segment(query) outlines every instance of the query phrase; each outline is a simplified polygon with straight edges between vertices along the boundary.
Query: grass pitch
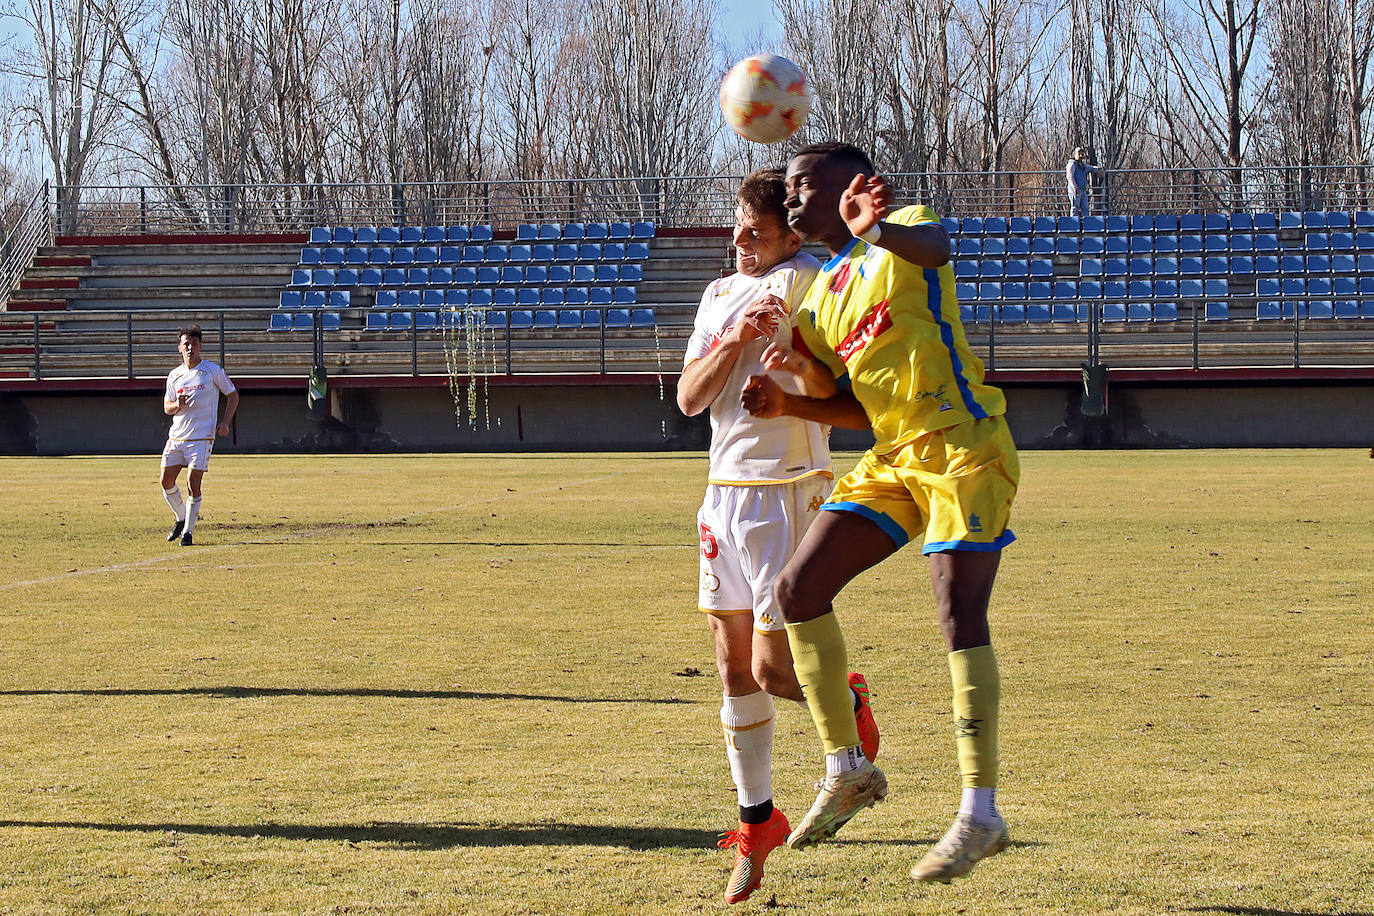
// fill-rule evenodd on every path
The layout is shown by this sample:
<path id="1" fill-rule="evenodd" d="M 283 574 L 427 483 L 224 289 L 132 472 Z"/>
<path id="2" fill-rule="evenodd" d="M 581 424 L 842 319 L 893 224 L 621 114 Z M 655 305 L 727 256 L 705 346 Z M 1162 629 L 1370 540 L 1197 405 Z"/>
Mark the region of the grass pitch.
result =
<path id="1" fill-rule="evenodd" d="M 713 843 L 734 821 L 734 799 L 718 730 L 719 687 L 705 626 L 696 610 L 696 509 L 706 469 L 701 455 L 401 457 L 216 457 L 195 549 L 168 545 L 155 459 L 0 459 L 0 911 L 18 913 L 718 913 L 732 858 Z M 1025 452 L 1023 481 L 994 602 L 993 625 L 1004 677 L 1002 805 L 1015 845 L 950 888 L 913 885 L 906 871 L 948 824 L 957 801 L 947 675 L 922 558 L 910 547 L 855 583 L 838 603 L 854 663 L 871 682 L 892 796 L 816 851 L 773 853 L 763 887 L 737 910 L 806 913 L 1207 913 L 1276 916 L 1374 912 L 1371 608 L 1374 604 L 1373 462 L 1356 451 Z M 780 805 L 800 817 L 821 771 L 819 744 L 801 710 L 780 703 L 774 779 Z"/>

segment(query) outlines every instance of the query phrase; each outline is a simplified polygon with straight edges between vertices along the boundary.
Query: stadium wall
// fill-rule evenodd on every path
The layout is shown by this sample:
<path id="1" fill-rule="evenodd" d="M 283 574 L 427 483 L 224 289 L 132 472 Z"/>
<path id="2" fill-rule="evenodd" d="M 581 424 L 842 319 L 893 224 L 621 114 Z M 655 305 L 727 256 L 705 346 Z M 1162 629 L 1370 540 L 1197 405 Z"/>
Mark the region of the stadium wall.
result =
<path id="1" fill-rule="evenodd" d="M 246 379 L 239 382 L 243 400 L 232 437 L 216 444 L 217 453 L 262 453 L 704 449 L 710 432 L 705 417 L 683 418 L 674 404 L 674 379 L 640 378 L 522 379 L 520 384 L 493 384 L 483 390 L 476 423 L 465 413 L 456 421 L 454 392 L 440 379 L 350 379 L 331 382 L 328 416 L 313 417 L 307 409 L 304 379 Z M 1082 381 L 1076 373 L 1043 373 L 999 381 L 1007 392 L 1011 427 L 1021 448 L 1366 447 L 1374 444 L 1374 377 L 1339 373 L 1275 378 L 1271 372 L 1262 378 L 1235 371 L 1200 380 L 1161 373 L 1111 376 L 1106 417 L 1084 417 Z M 161 386 L 143 379 L 112 390 L 109 383 L 4 384 L 0 389 L 0 454 L 15 455 L 157 454 L 163 445 L 169 420 L 160 409 Z M 865 435 L 837 429 L 833 440 L 836 448 L 864 448 L 872 440 Z"/>

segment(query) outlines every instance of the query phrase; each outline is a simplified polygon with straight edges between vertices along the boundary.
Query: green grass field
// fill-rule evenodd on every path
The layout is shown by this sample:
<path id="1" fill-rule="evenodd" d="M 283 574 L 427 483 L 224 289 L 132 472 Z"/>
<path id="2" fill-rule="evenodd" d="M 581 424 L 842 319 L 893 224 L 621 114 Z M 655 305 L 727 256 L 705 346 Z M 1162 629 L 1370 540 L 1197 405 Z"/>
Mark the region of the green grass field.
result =
<path id="1" fill-rule="evenodd" d="M 715 848 L 716 834 L 734 825 L 734 796 L 719 737 L 719 687 L 706 628 L 697 611 L 695 514 L 705 475 L 702 455 L 617 456 L 216 457 L 194 549 L 168 545 L 155 458 L 0 460 L 0 913 L 720 913 L 731 856 Z M 1026 452 L 1014 526 L 1021 539 L 1005 553 L 992 618 L 1004 679 L 1002 804 L 1015 845 L 952 887 L 914 886 L 907 869 L 945 829 L 957 804 L 947 673 L 921 556 L 909 548 L 852 585 L 838 604 L 854 663 L 872 683 L 892 795 L 821 849 L 773 853 L 763 888 L 737 911 L 888 914 L 1081 913 L 1374 914 L 1373 746 L 1374 461 L 1355 451 Z M 779 804 L 799 817 L 821 772 L 819 743 L 800 709 L 780 703 L 774 778 Z"/>

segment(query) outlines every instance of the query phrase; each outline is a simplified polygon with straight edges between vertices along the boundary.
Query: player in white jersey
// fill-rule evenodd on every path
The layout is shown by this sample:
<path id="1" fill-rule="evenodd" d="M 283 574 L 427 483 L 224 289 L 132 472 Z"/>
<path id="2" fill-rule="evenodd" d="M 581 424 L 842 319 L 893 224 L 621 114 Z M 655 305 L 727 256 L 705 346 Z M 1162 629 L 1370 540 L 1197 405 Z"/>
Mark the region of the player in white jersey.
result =
<path id="1" fill-rule="evenodd" d="M 201 480 L 206 471 L 216 436 L 227 435 L 239 403 L 239 394 L 225 372 L 219 365 L 201 358 L 202 332 L 198 325 L 190 325 L 179 330 L 178 349 L 182 356 L 182 364 L 168 373 L 163 406 L 166 414 L 173 417 L 168 439 L 163 451 L 161 480 L 164 496 L 175 516 L 175 522 L 167 537 L 168 542 L 179 539 L 182 546 L 193 545 L 193 533 L 201 506 Z M 189 468 L 187 479 L 189 498 L 184 502 L 177 485 L 178 476 L 183 468 Z M 226 411 L 222 421 L 218 417 L 219 396 L 222 392 L 226 397 Z"/>
<path id="2" fill-rule="evenodd" d="M 747 899 L 762 879 L 764 859 L 789 835 L 788 821 L 772 802 L 771 757 L 775 696 L 804 703 L 772 585 L 833 485 L 826 427 L 792 418 L 756 419 L 741 407 L 740 393 L 749 376 L 765 372 L 764 364 L 782 367 L 773 373 L 788 390 L 818 396 L 835 393 L 834 377 L 791 351 L 791 314 L 820 268 L 815 258 L 800 251 L 802 240 L 787 227 L 781 171 L 764 169 L 747 176 L 738 192 L 733 239 L 737 273 L 712 282 L 705 290 L 695 320 L 678 389 L 678 406 L 690 417 L 709 407 L 712 433 L 707 494 L 697 517 L 701 545 L 699 609 L 709 615 L 724 696 L 721 714 L 731 771 L 737 788 L 740 825 L 718 844 L 736 849 L 736 863 L 725 895 L 729 904 Z M 862 676 L 852 675 L 856 716 L 876 751 L 877 736 Z"/>

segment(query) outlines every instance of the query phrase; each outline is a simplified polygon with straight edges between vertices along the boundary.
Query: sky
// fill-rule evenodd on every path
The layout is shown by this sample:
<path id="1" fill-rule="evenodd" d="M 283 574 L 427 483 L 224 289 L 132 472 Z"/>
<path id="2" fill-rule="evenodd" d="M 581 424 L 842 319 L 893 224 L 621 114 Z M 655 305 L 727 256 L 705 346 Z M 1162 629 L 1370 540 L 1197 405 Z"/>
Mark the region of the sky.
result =
<path id="1" fill-rule="evenodd" d="M 781 27 L 774 17 L 774 7 L 771 0 L 722 0 L 721 34 L 725 36 L 732 58 L 741 58 L 750 54 L 762 52 L 777 52 L 781 50 Z M 755 38 L 761 31 L 764 36 L 764 46 L 756 46 Z"/>

